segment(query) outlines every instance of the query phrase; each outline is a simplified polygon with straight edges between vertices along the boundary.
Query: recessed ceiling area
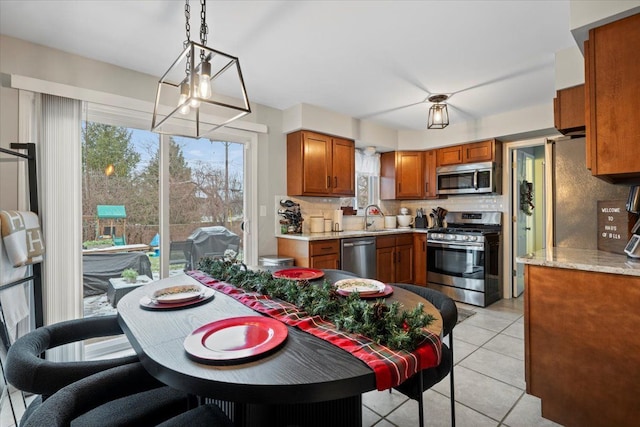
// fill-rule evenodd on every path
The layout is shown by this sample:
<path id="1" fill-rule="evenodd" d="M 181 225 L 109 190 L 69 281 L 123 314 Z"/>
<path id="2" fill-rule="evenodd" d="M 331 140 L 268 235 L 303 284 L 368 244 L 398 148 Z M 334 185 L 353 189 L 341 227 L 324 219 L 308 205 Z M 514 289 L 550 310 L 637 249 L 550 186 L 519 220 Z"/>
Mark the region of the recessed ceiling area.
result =
<path id="1" fill-rule="evenodd" d="M 355 118 L 373 121 L 399 130 L 425 130 L 430 94 L 448 94 L 450 123 L 459 123 L 551 102 L 555 94 L 554 60 L 556 52 L 576 46 L 570 32 L 569 0 L 539 1 L 509 0 L 505 1 L 211 1 L 207 2 L 208 46 L 239 58 L 250 101 L 283 110 L 299 104 L 310 104 Z M 184 1 L 94 0 L 72 1 L 1 0 L 0 5 L 0 33 L 159 77 L 165 72 L 181 51 L 185 39 Z M 198 40 L 200 3 L 191 0 L 191 39 Z"/>

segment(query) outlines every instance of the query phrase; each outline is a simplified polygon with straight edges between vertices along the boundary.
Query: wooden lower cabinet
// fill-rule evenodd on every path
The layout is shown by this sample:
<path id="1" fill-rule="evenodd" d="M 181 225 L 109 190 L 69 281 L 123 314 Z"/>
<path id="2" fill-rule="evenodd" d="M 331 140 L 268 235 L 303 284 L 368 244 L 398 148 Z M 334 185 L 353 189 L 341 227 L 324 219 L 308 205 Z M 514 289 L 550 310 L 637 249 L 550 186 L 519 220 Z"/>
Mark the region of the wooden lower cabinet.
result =
<path id="1" fill-rule="evenodd" d="M 525 265 L 525 376 L 527 393 L 541 398 L 542 416 L 566 426 L 637 426 L 640 419 L 640 340 L 638 336 L 640 329 L 640 277 L 530 265 Z"/>
<path id="2" fill-rule="evenodd" d="M 340 240 L 338 239 L 315 241 L 296 240 L 283 238 L 278 238 L 278 255 L 292 257 L 296 266 L 303 267 L 321 269 L 340 269 Z"/>
<path id="3" fill-rule="evenodd" d="M 427 285 L 427 233 L 414 233 L 413 236 L 414 266 L 414 278 L 413 283 L 417 285 L 423 286 Z"/>
<path id="4" fill-rule="evenodd" d="M 414 253 L 413 238 L 414 237 L 410 234 L 395 236 L 379 236 L 376 240 L 376 245 L 377 279 L 386 283 L 413 283 L 414 279 L 413 274 Z"/>
<path id="5" fill-rule="evenodd" d="M 426 233 L 407 234 L 378 236 L 376 240 L 376 260 L 377 264 L 376 279 L 386 283 L 408 283 L 426 286 L 427 282 L 426 271 Z M 311 241 L 282 238 L 278 238 L 278 256 L 293 257 L 295 266 L 320 269 L 340 269 L 340 239 Z"/>

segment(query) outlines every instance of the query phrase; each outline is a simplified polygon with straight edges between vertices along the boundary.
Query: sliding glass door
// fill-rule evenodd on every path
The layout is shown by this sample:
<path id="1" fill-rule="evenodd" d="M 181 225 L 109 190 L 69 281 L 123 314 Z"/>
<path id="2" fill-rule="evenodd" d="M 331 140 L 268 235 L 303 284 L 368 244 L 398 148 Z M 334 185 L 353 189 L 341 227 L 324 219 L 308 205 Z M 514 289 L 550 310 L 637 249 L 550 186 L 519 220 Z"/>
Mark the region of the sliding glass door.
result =
<path id="1" fill-rule="evenodd" d="M 234 142 L 229 140 L 197 139 L 159 135 L 143 129 L 148 123 L 143 116 L 137 117 L 130 112 L 89 105 L 86 119 L 83 123 L 82 145 L 83 245 L 82 249 L 84 317 L 116 313 L 118 299 L 137 286 L 197 267 L 200 258 L 222 256 L 226 250 L 232 250 L 246 261 L 245 217 L 247 191 L 245 181 L 247 174 L 245 156 L 248 150 L 244 142 Z"/>

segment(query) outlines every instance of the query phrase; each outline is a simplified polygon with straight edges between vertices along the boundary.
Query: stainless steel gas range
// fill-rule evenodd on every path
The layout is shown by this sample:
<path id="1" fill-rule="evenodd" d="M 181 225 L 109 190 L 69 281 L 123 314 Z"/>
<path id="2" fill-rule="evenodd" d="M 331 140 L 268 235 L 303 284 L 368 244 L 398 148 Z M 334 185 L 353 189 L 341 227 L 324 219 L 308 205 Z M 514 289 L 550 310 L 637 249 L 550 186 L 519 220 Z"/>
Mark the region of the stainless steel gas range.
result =
<path id="1" fill-rule="evenodd" d="M 500 299 L 502 291 L 502 256 L 501 251 L 502 229 L 502 212 L 449 212 L 445 217 L 447 228 L 428 229 L 427 269 L 428 287 L 441 291 L 457 301 L 484 307 Z"/>

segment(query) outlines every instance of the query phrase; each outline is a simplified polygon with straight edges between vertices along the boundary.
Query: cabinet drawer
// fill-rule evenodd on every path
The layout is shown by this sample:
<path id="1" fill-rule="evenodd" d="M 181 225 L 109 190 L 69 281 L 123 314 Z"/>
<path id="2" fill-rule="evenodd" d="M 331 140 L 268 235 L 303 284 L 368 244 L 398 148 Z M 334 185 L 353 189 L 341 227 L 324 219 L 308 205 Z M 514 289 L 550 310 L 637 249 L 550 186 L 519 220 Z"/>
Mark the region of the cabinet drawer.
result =
<path id="1" fill-rule="evenodd" d="M 396 237 L 394 236 L 378 236 L 376 240 L 376 248 L 378 249 L 380 248 L 395 247 L 396 243 Z"/>
<path id="2" fill-rule="evenodd" d="M 404 234 L 396 236 L 396 240 L 395 242 L 396 246 L 407 245 L 413 245 L 413 238 L 412 234 Z"/>
<path id="3" fill-rule="evenodd" d="M 309 255 L 313 257 L 314 256 L 334 254 L 339 254 L 339 240 L 325 240 L 323 241 L 317 241 L 309 243 Z"/>

